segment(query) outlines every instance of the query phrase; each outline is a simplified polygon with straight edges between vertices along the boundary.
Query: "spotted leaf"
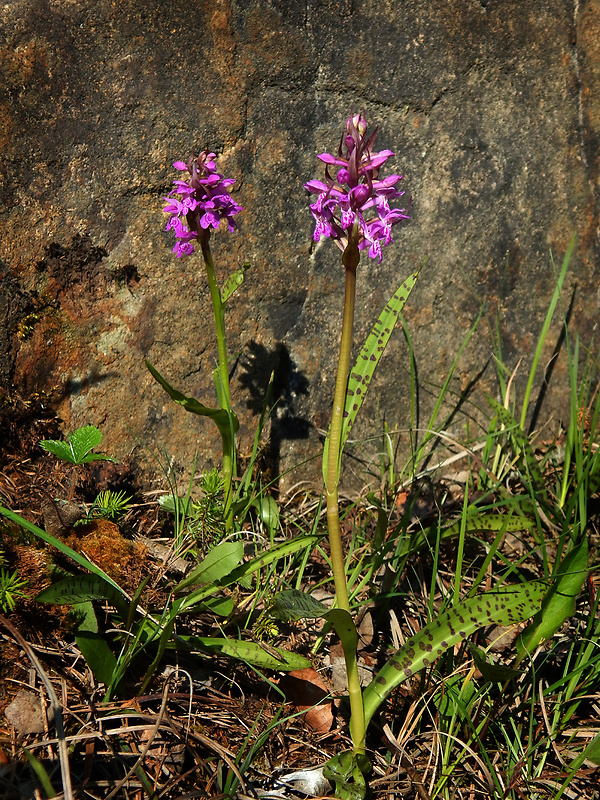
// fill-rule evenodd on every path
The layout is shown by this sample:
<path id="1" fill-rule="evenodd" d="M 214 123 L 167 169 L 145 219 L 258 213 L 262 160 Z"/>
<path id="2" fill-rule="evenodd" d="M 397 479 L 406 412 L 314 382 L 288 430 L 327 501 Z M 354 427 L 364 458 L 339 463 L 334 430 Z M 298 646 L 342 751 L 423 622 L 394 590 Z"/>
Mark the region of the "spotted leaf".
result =
<path id="1" fill-rule="evenodd" d="M 418 271 L 409 276 L 397 290 L 383 309 L 359 353 L 355 364 L 350 372 L 346 394 L 342 432 L 341 448 L 343 448 L 353 424 L 364 401 L 368 387 L 378 363 L 386 347 L 402 309 L 416 282 L 418 275 Z M 327 483 L 327 474 L 329 438 L 329 432 L 325 441 L 323 457 L 323 472 Z"/>
<path id="2" fill-rule="evenodd" d="M 501 590 L 488 592 L 461 602 L 442 613 L 406 642 L 380 671 L 364 692 L 364 705 L 365 721 L 367 725 L 378 707 L 399 684 L 420 670 L 430 665 L 445 652 L 480 628 L 490 625 L 508 626 L 522 622 L 536 614 L 549 587 L 544 582 L 529 582 Z"/>

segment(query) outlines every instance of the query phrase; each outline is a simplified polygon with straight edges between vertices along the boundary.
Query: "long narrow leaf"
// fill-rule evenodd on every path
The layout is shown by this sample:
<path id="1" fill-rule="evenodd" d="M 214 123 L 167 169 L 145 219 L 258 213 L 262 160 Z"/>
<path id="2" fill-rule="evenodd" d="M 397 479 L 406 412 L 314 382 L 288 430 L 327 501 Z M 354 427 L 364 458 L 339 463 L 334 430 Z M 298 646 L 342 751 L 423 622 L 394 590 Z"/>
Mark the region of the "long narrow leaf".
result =
<path id="1" fill-rule="evenodd" d="M 201 599 L 214 593 L 219 589 L 237 582 L 270 564 L 280 559 L 293 554 L 303 549 L 314 547 L 321 537 L 317 535 L 305 535 L 281 543 L 251 559 L 234 569 L 216 583 L 209 585 L 193 593 L 194 597 Z M 198 570 L 194 570 L 192 574 L 186 578 L 176 587 L 175 591 L 179 592 L 197 582 Z M 192 594 L 185 598 L 187 607 Z"/>
<path id="2" fill-rule="evenodd" d="M 170 385 L 150 363 L 146 360 L 145 362 L 148 369 L 154 378 L 174 401 L 190 412 L 201 416 L 205 416 L 214 420 L 219 430 L 224 429 L 229 431 L 230 427 L 230 414 L 233 424 L 234 434 L 239 428 L 239 421 L 233 411 L 229 412 L 223 408 L 218 409 L 205 406 L 194 398 L 187 396 L 180 392 Z"/>
<path id="3" fill-rule="evenodd" d="M 304 669 L 310 666 L 310 662 L 302 656 L 279 648 L 267 647 L 258 642 L 206 637 L 186 637 L 184 640 L 193 647 L 212 654 L 228 656 L 262 668 L 287 671 Z"/>
<path id="4" fill-rule="evenodd" d="M 382 355 L 387 345 L 403 308 L 417 280 L 419 272 L 417 271 L 407 278 L 390 299 L 380 314 L 364 344 L 349 375 L 342 432 L 342 448 L 347 440 L 349 433 L 363 403 L 372 377 Z"/>
<path id="5" fill-rule="evenodd" d="M 124 601 L 122 593 L 116 589 L 101 576 L 85 574 L 62 579 L 50 585 L 35 597 L 37 601 L 46 603 L 72 605 L 91 600 L 107 599 L 115 607 L 123 620 L 127 619 L 128 606 Z"/>
<path id="6" fill-rule="evenodd" d="M 353 424 L 363 403 L 372 377 L 397 322 L 402 309 L 416 282 L 419 272 L 417 271 L 409 276 L 390 299 L 380 314 L 357 357 L 355 365 L 350 371 L 346 394 L 340 451 L 338 455 L 338 475 L 340 467 L 341 452 L 347 440 Z M 323 456 L 323 476 L 327 484 L 327 473 L 329 442 L 329 431 L 324 443 Z"/>
<path id="7" fill-rule="evenodd" d="M 551 323 L 567 272 L 570 261 L 575 244 L 576 236 L 574 235 L 566 252 L 561 269 L 539 338 L 533 360 L 523 400 L 520 424 L 521 429 L 525 430 L 525 423 L 528 411 L 529 401 L 533 387 L 534 379 Z"/>
<path id="8" fill-rule="evenodd" d="M 587 539 L 585 539 L 566 556 L 558 568 L 555 581 L 544 599 L 541 608 L 524 631 L 517 642 L 518 662 L 528 653 L 532 653 L 538 645 L 552 637 L 560 627 L 575 611 L 575 600 L 582 588 L 588 573 L 588 546 Z"/>

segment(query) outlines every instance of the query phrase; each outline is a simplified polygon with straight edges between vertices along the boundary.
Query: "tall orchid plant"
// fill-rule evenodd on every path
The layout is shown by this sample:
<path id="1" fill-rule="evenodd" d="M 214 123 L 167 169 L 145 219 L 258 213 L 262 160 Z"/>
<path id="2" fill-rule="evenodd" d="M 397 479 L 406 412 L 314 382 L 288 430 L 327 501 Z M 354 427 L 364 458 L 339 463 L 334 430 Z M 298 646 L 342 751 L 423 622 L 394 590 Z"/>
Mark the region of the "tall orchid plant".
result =
<path id="1" fill-rule="evenodd" d="M 373 715 L 395 686 L 419 670 L 430 665 L 440 655 L 479 628 L 491 623 L 507 625 L 526 619 L 537 611 L 548 587 L 534 582 L 469 598 L 442 612 L 393 655 L 363 692 L 360 686 L 356 651 L 358 635 L 351 613 L 340 527 L 338 492 L 342 450 L 365 397 L 370 380 L 391 335 L 398 317 L 417 279 L 418 272 L 408 276 L 386 304 L 351 369 L 350 364 L 357 269 L 362 251 L 381 261 L 383 248 L 393 243 L 392 228 L 409 217 L 405 210 L 389 206 L 404 194 L 397 187 L 402 176 L 394 174 L 380 179 L 380 169 L 393 154 L 390 150 L 374 151 L 376 131 L 368 135 L 364 113 L 348 117 L 336 156 L 326 153 L 317 156 L 325 165 L 325 180 L 312 180 L 304 185 L 317 198 L 310 208 L 315 220 L 314 239 L 331 238 L 341 251 L 345 275 L 345 293 L 340 348 L 331 423 L 324 447 L 323 463 L 331 562 L 336 594 L 334 610 L 328 609 L 308 595 L 292 590 L 281 592 L 275 600 L 275 613 L 290 618 L 325 617 L 341 639 L 345 659 L 350 703 L 350 730 L 354 750 L 334 756 L 323 769 L 323 775 L 336 785 L 336 797 L 352 800 L 364 797 L 369 763 L 365 753 L 366 729 Z M 335 178 L 329 171 L 336 168 Z"/>
<path id="2" fill-rule="evenodd" d="M 316 222 L 313 239 L 317 241 L 323 236 L 333 239 L 342 252 L 342 260 L 345 270 L 345 293 L 342 329 L 332 416 L 323 466 L 326 490 L 327 518 L 332 566 L 336 593 L 336 607 L 350 615 L 350 611 L 340 527 L 338 494 L 341 454 L 344 438 L 344 423 L 351 352 L 355 303 L 356 275 L 361 251 L 367 250 L 368 257 L 382 259 L 382 247 L 392 243 L 392 226 L 410 218 L 404 210 L 390 207 L 390 202 L 399 198 L 405 193 L 395 188 L 402 176 L 394 174 L 384 179 L 379 179 L 380 168 L 394 153 L 388 150 L 377 152 L 373 149 L 377 130 L 367 137 L 367 123 L 363 113 L 349 117 L 339 145 L 337 157 L 325 152 L 317 157 L 325 164 L 325 181 L 313 180 L 306 183 L 305 188 L 318 196 L 310 208 Z M 348 676 L 352 717 L 352 739 L 364 748 L 364 718 L 355 649 L 351 637 L 342 637 Z M 329 173 L 330 166 L 337 169 L 335 180 Z"/>

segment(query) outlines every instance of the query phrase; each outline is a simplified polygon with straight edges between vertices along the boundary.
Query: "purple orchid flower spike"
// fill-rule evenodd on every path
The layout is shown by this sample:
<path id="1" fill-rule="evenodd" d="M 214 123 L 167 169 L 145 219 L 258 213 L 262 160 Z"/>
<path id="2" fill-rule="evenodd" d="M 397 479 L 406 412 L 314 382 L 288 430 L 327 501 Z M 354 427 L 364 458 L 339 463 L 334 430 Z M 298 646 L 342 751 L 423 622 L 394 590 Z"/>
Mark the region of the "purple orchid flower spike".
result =
<path id="1" fill-rule="evenodd" d="M 317 157 L 325 163 L 325 181 L 311 180 L 304 184 L 306 189 L 317 196 L 316 202 L 309 206 L 316 223 L 313 237 L 316 242 L 323 236 L 332 238 L 343 252 L 347 249 L 350 232 L 356 223 L 358 230 L 358 250 L 367 250 L 370 257 L 382 259 L 382 247 L 394 243 L 391 234 L 393 225 L 410 218 L 403 209 L 390 208 L 389 202 L 400 197 L 405 193 L 395 188 L 402 176 L 394 174 L 379 180 L 380 167 L 394 154 L 391 150 L 373 151 L 377 128 L 367 138 L 367 123 L 363 112 L 349 117 L 346 124 L 346 132 L 341 136 L 337 157 L 325 152 Z M 336 179 L 331 178 L 329 167 L 337 167 Z"/>
<path id="2" fill-rule="evenodd" d="M 168 202 L 163 211 L 171 215 L 166 226 L 166 230 L 173 230 L 177 241 L 173 249 L 178 258 L 194 253 L 194 242 L 200 237 L 208 237 L 211 229 L 217 229 L 224 218 L 231 233 L 236 229 L 235 216 L 244 209 L 232 199 L 229 193 L 229 187 L 235 183 L 235 179 L 225 178 L 216 171 L 215 154 L 205 150 L 197 158 L 191 157 L 188 162 L 177 161 L 172 165 L 177 169 L 188 174 L 187 179 L 180 179 L 173 181 L 175 187 L 164 199 Z"/>

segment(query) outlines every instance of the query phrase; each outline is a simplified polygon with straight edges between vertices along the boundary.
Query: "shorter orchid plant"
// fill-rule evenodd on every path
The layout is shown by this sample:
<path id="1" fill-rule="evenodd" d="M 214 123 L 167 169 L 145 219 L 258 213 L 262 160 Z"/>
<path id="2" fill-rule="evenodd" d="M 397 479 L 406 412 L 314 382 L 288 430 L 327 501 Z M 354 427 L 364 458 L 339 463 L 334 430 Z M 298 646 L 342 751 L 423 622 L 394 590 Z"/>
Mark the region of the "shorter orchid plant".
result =
<path id="1" fill-rule="evenodd" d="M 235 435 L 239 427 L 238 419 L 231 406 L 229 372 L 224 320 L 225 307 L 228 299 L 243 281 L 244 269 L 232 274 L 223 287 L 219 287 L 209 244 L 211 232 L 226 221 L 230 233 L 236 230 L 235 217 L 244 209 L 229 195 L 229 188 L 235 183 L 234 179 L 224 177 L 216 171 L 215 154 L 205 150 L 197 158 L 191 157 L 187 162 L 177 161 L 172 165 L 185 175 L 175 181 L 173 190 L 164 199 L 168 202 L 163 211 L 170 215 L 165 230 L 174 232 L 177 241 L 172 250 L 178 258 L 192 255 L 199 243 L 205 266 L 213 310 L 218 352 L 218 365 L 214 375 L 219 408 L 211 408 L 177 391 L 146 361 L 149 371 L 173 399 L 190 412 L 213 419 L 218 428 L 222 441 L 222 465 L 224 484 L 224 515 L 226 530 L 231 531 L 233 527 L 233 514 L 232 507 L 236 460 Z"/>

